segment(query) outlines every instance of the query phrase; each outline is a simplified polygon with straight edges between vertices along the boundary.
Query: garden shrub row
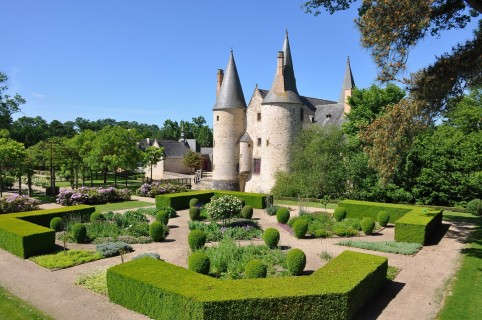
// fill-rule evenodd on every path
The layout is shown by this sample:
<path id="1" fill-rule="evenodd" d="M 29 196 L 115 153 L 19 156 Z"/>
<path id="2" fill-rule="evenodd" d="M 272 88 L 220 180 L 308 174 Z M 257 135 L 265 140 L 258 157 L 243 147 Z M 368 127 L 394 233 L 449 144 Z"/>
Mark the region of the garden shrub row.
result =
<path id="1" fill-rule="evenodd" d="M 406 214 L 411 211 L 416 207 L 408 205 L 394 204 L 383 203 L 362 201 L 354 200 L 344 200 L 339 202 L 338 207 L 344 208 L 347 213 L 346 218 L 356 218 L 361 220 L 365 217 L 370 217 L 377 221 L 377 216 L 380 211 L 384 211 L 388 213 L 390 217 L 389 222 L 391 223 L 395 223 L 395 221 L 402 217 Z"/>
<path id="2" fill-rule="evenodd" d="M 234 191 L 208 190 L 201 191 L 191 191 L 178 193 L 158 195 L 156 197 L 156 208 L 171 207 L 177 210 L 189 209 L 189 202 L 192 198 L 196 198 L 203 204 L 210 202 L 211 197 L 215 196 L 219 197 L 225 195 L 232 195 L 237 197 L 245 202 L 245 205 L 248 205 L 254 208 L 261 209 L 266 208 L 267 202 L 270 195 L 255 193 L 249 193 Z"/>
<path id="3" fill-rule="evenodd" d="M 0 215 L 0 248 L 8 251 L 22 258 L 28 258 L 32 256 L 52 252 L 55 248 L 55 231 L 49 228 L 51 220 L 56 217 L 63 217 L 69 215 L 73 215 L 82 219 L 82 221 L 88 221 L 91 213 L 95 211 L 95 207 L 84 205 L 79 206 L 50 209 Z"/>
<path id="4" fill-rule="evenodd" d="M 163 261 L 145 258 L 129 262 L 112 267 L 107 271 L 108 294 L 111 301 L 155 319 L 321 319 L 351 319 L 385 283 L 387 270 L 387 258 L 368 254 L 346 251 L 310 276 L 294 277 L 231 280 L 220 280 L 199 274 Z"/>

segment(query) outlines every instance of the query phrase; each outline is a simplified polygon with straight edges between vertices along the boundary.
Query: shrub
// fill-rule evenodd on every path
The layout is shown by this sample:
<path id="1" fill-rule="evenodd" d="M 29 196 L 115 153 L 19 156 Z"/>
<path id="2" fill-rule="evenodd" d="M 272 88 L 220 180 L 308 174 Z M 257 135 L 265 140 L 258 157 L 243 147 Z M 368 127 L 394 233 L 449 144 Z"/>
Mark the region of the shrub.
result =
<path id="1" fill-rule="evenodd" d="M 276 217 L 278 222 L 284 224 L 286 224 L 288 221 L 290 217 L 290 215 L 289 210 L 285 207 L 279 207 L 277 211 L 276 212 Z"/>
<path id="2" fill-rule="evenodd" d="M 267 267 L 262 261 L 258 260 L 251 260 L 246 264 L 244 277 L 249 279 L 254 278 L 266 278 L 267 274 Z"/>
<path id="3" fill-rule="evenodd" d="M 175 209 L 171 207 L 163 207 L 158 210 L 163 211 L 164 211 L 168 213 L 169 214 L 169 218 L 173 218 L 177 216 L 177 213 Z"/>
<path id="4" fill-rule="evenodd" d="M 369 235 L 372 234 L 375 227 L 375 221 L 370 217 L 366 217 L 362 219 L 361 224 L 362 231 L 363 231 L 365 235 Z"/>
<path id="5" fill-rule="evenodd" d="M 301 275 L 305 267 L 306 263 L 306 256 L 304 252 L 302 250 L 298 249 L 291 249 L 287 254 L 287 258 L 286 262 L 287 262 L 288 271 L 291 275 L 296 276 Z"/>
<path id="6" fill-rule="evenodd" d="M 56 201 L 59 204 L 66 206 L 72 205 L 87 204 L 99 204 L 118 201 L 130 200 L 131 198 L 130 190 L 126 189 L 118 189 L 111 187 L 106 188 L 86 187 L 82 187 L 75 190 L 67 189 L 62 189 L 57 196 Z"/>
<path id="7" fill-rule="evenodd" d="M 140 259 L 143 258 L 148 257 L 153 259 L 160 260 L 160 255 L 157 253 L 147 252 L 149 253 L 146 253 L 140 254 L 132 258 L 132 260 Z"/>
<path id="8" fill-rule="evenodd" d="M 103 257 L 110 257 L 120 255 L 121 251 L 125 253 L 128 252 L 132 252 L 133 248 L 129 245 L 123 242 L 119 241 L 117 242 L 108 242 L 96 245 L 96 251 L 102 254 Z"/>
<path id="9" fill-rule="evenodd" d="M 241 211 L 241 216 L 246 219 L 252 219 L 253 213 L 253 208 L 251 206 L 247 205 L 243 207 Z"/>
<path id="10" fill-rule="evenodd" d="M 169 212 L 163 211 L 161 210 L 156 213 L 156 221 L 160 222 L 165 225 L 167 226 L 169 221 Z"/>
<path id="11" fill-rule="evenodd" d="M 271 205 L 266 208 L 266 212 L 269 216 L 273 216 L 277 214 L 276 213 L 279 208 L 280 207 L 275 205 Z"/>
<path id="12" fill-rule="evenodd" d="M 308 224 L 307 220 L 303 219 L 298 219 L 293 225 L 293 229 L 295 237 L 299 239 L 304 238 L 308 230 Z"/>
<path id="13" fill-rule="evenodd" d="M 239 217 L 242 209 L 242 203 L 240 199 L 234 196 L 230 195 L 225 195 L 212 201 L 206 205 L 206 209 L 211 218 L 216 221 L 218 220 L 222 220 L 225 227 L 227 220 L 235 217 Z"/>
<path id="14" fill-rule="evenodd" d="M 266 245 L 270 248 L 276 248 L 279 242 L 280 238 L 280 234 L 278 230 L 274 228 L 270 228 L 266 229 L 263 235 L 263 239 Z"/>
<path id="15" fill-rule="evenodd" d="M 337 207 L 334 211 L 334 217 L 337 222 L 344 220 L 346 217 L 347 212 L 346 209 L 339 207 Z"/>
<path id="16" fill-rule="evenodd" d="M 203 248 L 205 244 L 206 240 L 206 235 L 203 231 L 199 230 L 193 230 L 189 233 L 188 238 L 188 242 L 190 249 L 194 251 Z"/>
<path id="17" fill-rule="evenodd" d="M 149 225 L 149 234 L 152 240 L 156 242 L 160 242 L 164 240 L 168 233 L 168 229 L 165 225 L 158 221 L 155 221 Z"/>
<path id="18" fill-rule="evenodd" d="M 377 220 L 381 227 L 386 227 L 389 221 L 390 216 L 389 215 L 386 211 L 380 211 L 377 215 Z"/>
<path id="19" fill-rule="evenodd" d="M 473 199 L 467 203 L 467 207 L 466 208 L 468 212 L 478 216 L 481 216 L 482 214 L 482 200 L 480 199 Z"/>
<path id="20" fill-rule="evenodd" d="M 54 217 L 50 222 L 50 228 L 56 231 L 57 232 L 61 231 L 63 228 L 63 222 L 62 218 L 58 217 Z"/>
<path id="21" fill-rule="evenodd" d="M 194 207 L 198 205 L 199 201 L 197 198 L 191 198 L 189 202 L 189 207 Z"/>
<path id="22" fill-rule="evenodd" d="M 77 223 L 72 226 L 72 236 L 73 240 L 77 243 L 84 243 L 86 239 L 86 236 L 87 234 L 85 225 L 84 225 L 80 223 Z"/>
<path id="23" fill-rule="evenodd" d="M 190 206 L 189 211 L 190 220 L 195 221 L 200 219 L 200 208 L 196 207 L 191 207 Z"/>
<path id="24" fill-rule="evenodd" d="M 100 221 L 104 221 L 105 219 L 102 213 L 98 212 L 93 212 L 90 217 L 90 221 L 93 222 Z"/>
<path id="25" fill-rule="evenodd" d="M 29 198 L 28 196 L 22 195 L 14 194 L 5 199 L 5 198 L 0 197 L 0 214 L 9 213 L 20 212 L 31 211 L 39 209 L 40 202 L 33 198 Z"/>
<path id="26" fill-rule="evenodd" d="M 141 196 L 151 197 L 153 198 L 157 195 L 166 194 L 170 194 L 175 193 L 184 192 L 188 189 L 185 186 L 173 184 L 163 184 L 160 182 L 155 182 L 151 184 L 145 183 L 140 187 L 140 188 L 136 190 L 136 193 Z"/>
<path id="27" fill-rule="evenodd" d="M 210 267 L 210 261 L 208 256 L 203 252 L 193 252 L 188 258 L 188 269 L 196 272 L 199 273 L 207 275 L 209 273 Z"/>

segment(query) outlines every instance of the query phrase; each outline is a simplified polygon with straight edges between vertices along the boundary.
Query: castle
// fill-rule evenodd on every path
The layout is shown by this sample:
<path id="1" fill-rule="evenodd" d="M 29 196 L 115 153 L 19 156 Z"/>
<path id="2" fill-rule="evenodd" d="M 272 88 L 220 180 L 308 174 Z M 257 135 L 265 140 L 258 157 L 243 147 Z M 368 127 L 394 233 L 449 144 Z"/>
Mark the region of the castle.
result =
<path id="1" fill-rule="evenodd" d="M 282 51 L 278 51 L 276 73 L 270 90 L 263 90 L 256 87 L 248 105 L 246 105 L 232 50 L 225 72 L 218 70 L 217 81 L 216 102 L 213 109 L 213 166 L 212 181 L 214 189 L 269 193 L 275 183 L 275 172 L 289 170 L 290 156 L 290 147 L 298 133 L 305 128 L 313 124 L 322 125 L 332 124 L 339 125 L 344 121 L 344 114 L 350 111 L 347 101 L 354 87 L 354 83 L 349 60 L 347 62 L 340 98 L 338 102 L 302 96 L 298 94 L 287 31 L 286 32 Z"/>

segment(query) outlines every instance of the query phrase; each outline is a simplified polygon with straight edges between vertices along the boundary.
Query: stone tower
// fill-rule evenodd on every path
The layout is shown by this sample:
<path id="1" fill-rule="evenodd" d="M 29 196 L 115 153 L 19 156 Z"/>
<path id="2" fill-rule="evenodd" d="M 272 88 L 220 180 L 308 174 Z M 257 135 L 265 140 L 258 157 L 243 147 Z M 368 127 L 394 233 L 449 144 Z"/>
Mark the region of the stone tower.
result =
<path id="1" fill-rule="evenodd" d="M 348 56 L 343 83 L 339 100 L 339 103 L 344 105 L 344 113 L 349 113 L 351 108 L 350 107 L 348 103 L 348 98 L 352 95 L 352 91 L 355 86 L 355 84 L 350 64 L 350 60 Z"/>
<path id="2" fill-rule="evenodd" d="M 232 51 L 225 72 L 218 70 L 217 81 L 218 84 L 216 101 L 213 111 L 214 116 L 213 123 L 213 188 L 220 190 L 239 190 L 239 169 L 240 139 L 246 131 L 246 108 L 247 108 Z"/>
<path id="3" fill-rule="evenodd" d="M 276 73 L 271 88 L 261 104 L 262 122 L 262 141 L 261 145 L 263 156 L 260 171 L 264 192 L 269 192 L 274 185 L 275 181 L 274 174 L 279 171 L 289 171 L 290 155 L 290 148 L 293 143 L 295 138 L 302 128 L 303 116 L 303 104 L 297 90 L 288 36 L 286 31 L 283 50 L 278 52 Z"/>

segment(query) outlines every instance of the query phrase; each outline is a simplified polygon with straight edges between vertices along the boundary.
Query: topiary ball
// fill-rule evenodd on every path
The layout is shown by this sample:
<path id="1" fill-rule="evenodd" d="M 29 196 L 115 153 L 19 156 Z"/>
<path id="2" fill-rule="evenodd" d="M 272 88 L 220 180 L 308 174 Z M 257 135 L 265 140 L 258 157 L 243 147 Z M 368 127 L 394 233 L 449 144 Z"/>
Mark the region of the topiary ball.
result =
<path id="1" fill-rule="evenodd" d="M 84 225 L 80 223 L 77 223 L 72 226 L 72 234 L 73 240 L 77 243 L 84 243 L 86 239 L 87 234 L 85 225 Z"/>
<path id="2" fill-rule="evenodd" d="M 193 230 L 189 233 L 188 238 L 188 242 L 190 249 L 194 251 L 203 248 L 206 242 L 206 235 L 203 231 L 199 230 Z"/>
<path id="3" fill-rule="evenodd" d="M 244 278 L 252 279 L 253 278 L 266 278 L 267 274 L 267 267 L 262 261 L 258 260 L 252 260 L 247 263 L 245 267 Z"/>
<path id="4" fill-rule="evenodd" d="M 386 227 L 389 221 L 390 216 L 389 215 L 386 211 L 380 211 L 377 215 L 377 220 L 381 227 Z"/>
<path id="5" fill-rule="evenodd" d="M 361 224 L 362 231 L 363 231 L 365 235 L 369 235 L 372 234 L 375 227 L 375 221 L 370 217 L 366 217 L 362 219 Z"/>
<path id="6" fill-rule="evenodd" d="M 470 213 L 477 216 L 482 216 L 482 200 L 480 199 L 473 199 L 467 203 L 466 210 Z"/>
<path id="7" fill-rule="evenodd" d="M 287 254 L 286 260 L 288 269 L 288 272 L 292 275 L 296 276 L 301 275 L 305 267 L 306 263 L 306 256 L 304 252 L 302 250 L 298 249 L 291 249 Z"/>
<path id="8" fill-rule="evenodd" d="M 308 230 L 308 222 L 304 219 L 297 219 L 293 225 L 293 230 L 295 237 L 299 239 L 304 238 Z"/>
<path id="9" fill-rule="evenodd" d="M 98 212 L 93 212 L 90 216 L 90 220 L 91 222 L 95 222 L 104 221 L 105 219 L 105 218 L 102 213 Z"/>
<path id="10" fill-rule="evenodd" d="M 154 242 L 160 242 L 164 240 L 168 233 L 168 229 L 167 226 L 157 220 L 149 225 L 149 234 L 151 238 Z"/>
<path id="11" fill-rule="evenodd" d="M 189 207 L 195 207 L 199 202 L 200 201 L 196 198 L 191 198 L 189 202 Z"/>
<path id="12" fill-rule="evenodd" d="M 199 220 L 200 218 L 200 209 L 197 207 L 191 207 L 190 206 L 189 211 L 190 220 L 194 221 L 195 220 Z"/>
<path id="13" fill-rule="evenodd" d="M 286 224 L 288 221 L 290 217 L 290 215 L 289 210 L 285 207 L 279 207 L 276 212 L 276 217 L 278 222 L 284 224 Z"/>
<path id="14" fill-rule="evenodd" d="M 210 261 L 208 256 L 203 252 L 198 251 L 191 254 L 188 258 L 188 269 L 196 272 L 199 273 L 207 275 L 209 273 L 210 267 Z"/>
<path id="15" fill-rule="evenodd" d="M 177 213 L 175 209 L 171 207 L 167 206 L 169 207 L 164 207 L 160 210 L 167 212 L 169 214 L 169 218 L 173 218 L 177 216 Z"/>
<path id="16" fill-rule="evenodd" d="M 57 232 L 61 231 L 63 228 L 63 220 L 59 217 L 54 217 L 50 222 L 50 228 L 56 231 Z"/>
<path id="17" fill-rule="evenodd" d="M 253 208 L 251 206 L 247 205 L 243 207 L 241 211 L 241 216 L 246 219 L 252 219 L 253 213 Z"/>
<path id="18" fill-rule="evenodd" d="M 337 207 L 334 211 L 334 217 L 337 222 L 344 220 L 346 217 L 346 213 L 347 215 L 346 209 Z"/>
<path id="19" fill-rule="evenodd" d="M 160 222 L 167 226 L 169 221 L 169 212 L 168 212 L 161 210 L 156 213 L 156 221 Z"/>
<path id="20" fill-rule="evenodd" d="M 270 248 L 276 248 L 278 245 L 280 238 L 280 234 L 278 230 L 274 228 L 269 228 L 265 230 L 263 234 L 263 239 L 266 245 Z"/>

